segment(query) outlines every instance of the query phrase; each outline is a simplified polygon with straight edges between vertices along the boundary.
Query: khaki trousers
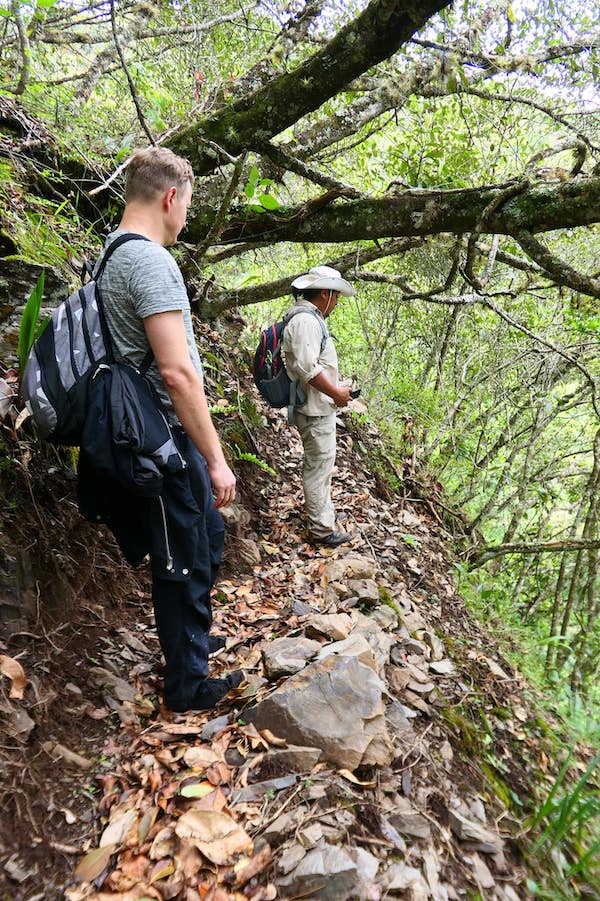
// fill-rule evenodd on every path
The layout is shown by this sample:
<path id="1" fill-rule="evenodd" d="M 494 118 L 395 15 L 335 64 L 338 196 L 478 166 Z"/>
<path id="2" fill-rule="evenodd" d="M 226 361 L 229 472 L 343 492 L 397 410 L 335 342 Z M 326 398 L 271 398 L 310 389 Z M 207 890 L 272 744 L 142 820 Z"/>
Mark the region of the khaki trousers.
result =
<path id="1" fill-rule="evenodd" d="M 325 537 L 335 530 L 336 520 L 334 507 L 331 498 L 331 480 L 336 454 L 336 416 L 335 411 L 322 416 L 307 416 L 297 411 L 294 414 L 294 422 L 300 433 L 304 448 L 303 479 L 304 497 L 310 532 L 315 537 Z"/>

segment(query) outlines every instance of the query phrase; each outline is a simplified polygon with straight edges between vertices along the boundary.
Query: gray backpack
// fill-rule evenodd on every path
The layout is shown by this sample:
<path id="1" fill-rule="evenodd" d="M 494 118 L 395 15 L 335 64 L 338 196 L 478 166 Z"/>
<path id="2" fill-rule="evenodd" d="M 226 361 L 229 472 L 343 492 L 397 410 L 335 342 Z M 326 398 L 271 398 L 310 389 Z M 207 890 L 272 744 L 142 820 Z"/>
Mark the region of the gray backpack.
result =
<path id="1" fill-rule="evenodd" d="M 53 443 L 76 446 L 80 444 L 88 403 L 88 387 L 90 379 L 102 363 L 114 361 L 114 357 L 101 299 L 99 281 L 106 264 L 117 248 L 130 240 L 148 240 L 140 235 L 129 233 L 117 237 L 107 248 L 94 277 L 55 309 L 43 332 L 34 343 L 23 375 L 21 388 L 23 399 L 41 437 Z M 139 371 L 144 374 L 152 362 L 153 356 L 150 350 Z M 91 269 L 87 267 L 86 272 L 91 276 Z"/>

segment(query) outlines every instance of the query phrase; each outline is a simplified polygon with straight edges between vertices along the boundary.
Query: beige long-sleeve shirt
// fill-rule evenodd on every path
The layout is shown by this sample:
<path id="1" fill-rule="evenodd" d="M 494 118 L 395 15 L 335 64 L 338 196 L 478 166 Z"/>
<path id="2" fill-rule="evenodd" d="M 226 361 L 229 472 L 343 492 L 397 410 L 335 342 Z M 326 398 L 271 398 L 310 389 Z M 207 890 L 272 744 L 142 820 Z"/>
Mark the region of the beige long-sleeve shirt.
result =
<path id="1" fill-rule="evenodd" d="M 310 385 L 310 381 L 323 371 L 333 385 L 338 386 L 339 380 L 338 361 L 333 339 L 328 336 L 322 352 L 321 347 L 323 335 L 322 324 L 324 318 L 316 306 L 305 300 L 296 303 L 292 309 L 306 309 L 308 313 L 295 315 L 285 327 L 282 347 L 284 362 L 290 378 L 298 380 L 308 396 L 306 402 L 298 409 L 307 416 L 319 416 L 328 414 L 336 407 L 333 399 Z"/>

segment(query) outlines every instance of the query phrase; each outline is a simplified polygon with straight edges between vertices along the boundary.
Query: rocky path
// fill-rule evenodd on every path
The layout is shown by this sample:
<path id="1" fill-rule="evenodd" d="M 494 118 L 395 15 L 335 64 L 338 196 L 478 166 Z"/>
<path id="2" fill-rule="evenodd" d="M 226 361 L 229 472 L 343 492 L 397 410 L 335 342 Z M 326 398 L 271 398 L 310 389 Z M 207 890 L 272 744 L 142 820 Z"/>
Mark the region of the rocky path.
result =
<path id="1" fill-rule="evenodd" d="M 90 560 L 80 559 L 69 572 L 106 570 L 119 606 L 111 609 L 82 586 L 72 621 L 46 632 L 42 620 L 1 649 L 0 716 L 8 734 L 0 751 L 4 807 L 14 806 L 14 818 L 0 818 L 0 899 L 8 901 L 141 901 L 146 898 L 215 901 L 434 899 L 478 898 L 505 901 L 530 897 L 517 841 L 517 818 L 532 800 L 530 787 L 548 771 L 550 750 L 527 703 L 523 682 L 495 650 L 492 621 L 484 632 L 470 617 L 452 582 L 451 541 L 430 501 L 393 495 L 373 472 L 379 438 L 365 426 L 354 437 L 341 419 L 333 499 L 353 542 L 336 550 L 316 550 L 306 543 L 301 519 L 300 442 L 281 416 L 264 408 L 262 425 L 249 426 L 240 410 L 240 386 L 231 378 L 219 403 L 224 411 L 239 408 L 240 423 L 259 457 L 277 471 L 276 479 L 251 462 L 240 462 L 240 503 L 226 512 L 229 528 L 225 563 L 215 599 L 215 630 L 227 637 L 226 647 L 213 657 L 213 674 L 241 666 L 248 678 L 217 710 L 201 715 L 174 716 L 160 707 L 160 656 L 145 585 L 114 564 L 99 542 Z"/>
<path id="2" fill-rule="evenodd" d="M 524 740 L 527 713 L 520 682 L 470 620 L 454 590 L 445 555 L 447 535 L 421 504 L 381 499 L 370 474 L 359 469 L 350 436 L 342 430 L 334 499 L 355 539 L 337 551 L 316 551 L 304 541 L 300 520 L 299 445 L 279 418 L 269 426 L 279 433 L 281 482 L 259 477 L 249 512 L 243 505 L 230 510 L 229 560 L 244 560 L 244 574 L 236 576 L 236 567 L 219 583 L 215 607 L 216 630 L 227 636 L 227 647 L 214 657 L 214 673 L 241 665 L 248 680 L 218 710 L 205 715 L 172 716 L 159 708 L 155 633 L 148 619 L 126 625 L 109 637 L 92 673 L 116 724 L 96 771 L 100 828 L 87 839 L 66 894 L 67 901 L 153 898 L 217 901 L 315 898 L 322 900 L 404 898 L 443 901 L 468 895 L 504 901 L 527 897 L 507 802 L 519 789 L 515 750 Z M 474 704 L 487 710 L 484 740 L 467 714 Z M 53 748 L 59 766 L 65 751 Z"/>

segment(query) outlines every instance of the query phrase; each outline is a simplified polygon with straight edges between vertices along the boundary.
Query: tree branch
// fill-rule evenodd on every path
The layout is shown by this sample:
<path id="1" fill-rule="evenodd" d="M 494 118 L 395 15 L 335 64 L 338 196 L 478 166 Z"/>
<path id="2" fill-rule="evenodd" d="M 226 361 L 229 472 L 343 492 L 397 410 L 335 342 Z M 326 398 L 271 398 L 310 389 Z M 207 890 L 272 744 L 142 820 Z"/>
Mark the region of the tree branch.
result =
<path id="1" fill-rule="evenodd" d="M 213 290 L 213 295 L 210 302 L 207 315 L 213 317 L 228 309 L 252 305 L 263 301 L 270 300 L 289 294 L 291 281 L 300 274 L 296 272 L 274 281 L 236 290 Z M 331 260 L 328 264 L 339 270 L 343 275 L 348 274 L 358 262 L 369 262 L 386 257 L 403 253 L 422 243 L 417 239 L 398 239 L 382 245 L 356 251 Z"/>
<path id="2" fill-rule="evenodd" d="M 529 232 L 521 230 L 513 231 L 513 236 L 528 256 L 536 262 L 556 283 L 567 286 L 576 291 L 596 298 L 600 298 L 600 280 L 586 275 L 579 272 L 556 256 Z"/>
<path id="3" fill-rule="evenodd" d="M 297 207 L 282 207 L 273 213 L 256 214 L 249 211 L 242 211 L 232 218 L 221 237 L 222 243 L 245 241 L 294 242 L 343 242 L 391 237 L 428 235 L 443 233 L 463 234 L 474 230 L 486 209 L 508 187 L 504 185 L 443 191 L 410 189 L 385 198 L 370 198 L 334 203 L 319 209 L 307 204 Z M 513 235 L 515 231 L 541 232 L 589 225 L 600 221 L 600 177 L 579 177 L 564 182 L 535 184 L 509 200 L 498 210 L 487 216 L 482 233 Z M 202 240 L 210 213 L 201 208 L 196 218 L 190 221 L 187 234 L 194 241 Z"/>
<path id="4" fill-rule="evenodd" d="M 216 166 L 216 157 L 200 147 L 199 138 L 206 136 L 235 155 L 258 139 L 265 141 L 278 134 L 335 95 L 360 74 L 390 56 L 437 12 L 450 4 L 448 0 L 424 0 L 420 5 L 404 0 L 373 0 L 356 19 L 349 23 L 321 50 L 295 69 L 276 78 L 257 90 L 190 127 L 185 128 L 168 142 L 172 150 L 190 159 L 197 174 L 206 174 Z"/>
<path id="5" fill-rule="evenodd" d="M 600 548 L 600 540 L 594 539 L 573 539 L 564 541 L 553 541 L 531 544 L 523 542 L 504 544 L 482 548 L 470 548 L 465 554 L 470 566 L 478 567 L 496 557 L 510 554 L 533 555 L 545 553 L 558 553 Z"/>

